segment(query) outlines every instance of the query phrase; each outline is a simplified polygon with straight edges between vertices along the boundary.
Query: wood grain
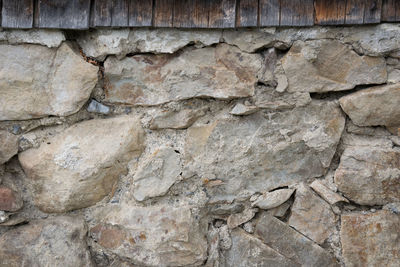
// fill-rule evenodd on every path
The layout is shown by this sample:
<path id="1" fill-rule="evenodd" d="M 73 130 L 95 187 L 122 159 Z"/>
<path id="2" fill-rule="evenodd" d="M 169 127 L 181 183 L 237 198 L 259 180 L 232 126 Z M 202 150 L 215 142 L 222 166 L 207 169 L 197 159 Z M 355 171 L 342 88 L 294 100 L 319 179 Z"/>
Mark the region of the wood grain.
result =
<path id="1" fill-rule="evenodd" d="M 345 24 L 363 24 L 364 18 L 364 7 L 365 1 L 363 0 L 347 0 Z"/>
<path id="2" fill-rule="evenodd" d="M 281 0 L 280 24 L 282 26 L 310 26 L 314 24 L 314 4 L 313 0 Z"/>
<path id="3" fill-rule="evenodd" d="M 129 26 L 133 27 L 148 26 L 152 26 L 153 8 L 153 0 L 130 0 L 129 3 Z"/>
<path id="4" fill-rule="evenodd" d="M 33 0 L 3 0 L 2 3 L 1 22 L 1 26 L 5 28 L 33 28 L 34 6 Z"/>
<path id="5" fill-rule="evenodd" d="M 259 1 L 257 0 L 240 0 L 239 3 L 237 10 L 238 11 L 236 25 L 238 27 L 251 27 L 258 26 L 258 15 Z"/>
<path id="6" fill-rule="evenodd" d="M 363 24 L 378 23 L 381 21 L 382 7 L 382 0 L 365 0 L 364 15 L 364 17 Z"/>
<path id="7" fill-rule="evenodd" d="M 236 10 L 236 1 L 234 0 L 211 0 L 210 2 L 209 19 L 209 28 L 234 28 L 235 26 Z"/>
<path id="8" fill-rule="evenodd" d="M 330 0 L 315 0 L 315 23 L 321 25 L 337 25 L 344 24 L 345 20 L 346 10 L 346 0 L 338 0 L 334 1 Z"/>
<path id="9" fill-rule="evenodd" d="M 260 0 L 259 5 L 260 22 L 260 26 L 279 26 L 280 24 L 280 0 Z"/>
<path id="10" fill-rule="evenodd" d="M 173 25 L 173 16 L 174 4 L 174 0 L 155 0 L 154 5 L 155 3 L 153 18 L 153 26 L 158 27 L 172 27 Z"/>

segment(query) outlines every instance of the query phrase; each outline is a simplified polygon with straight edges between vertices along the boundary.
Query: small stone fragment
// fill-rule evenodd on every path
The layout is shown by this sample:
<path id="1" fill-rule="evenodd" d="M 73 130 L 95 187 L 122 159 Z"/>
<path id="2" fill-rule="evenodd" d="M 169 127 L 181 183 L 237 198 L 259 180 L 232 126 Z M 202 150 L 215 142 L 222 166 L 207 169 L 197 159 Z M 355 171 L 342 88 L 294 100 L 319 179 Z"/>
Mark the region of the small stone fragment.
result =
<path id="1" fill-rule="evenodd" d="M 8 216 L 4 211 L 0 210 L 0 224 L 1 224 L 7 221 L 8 220 Z"/>
<path id="2" fill-rule="evenodd" d="M 345 202 L 349 203 L 349 201 L 345 198 L 338 194 L 332 191 L 327 187 L 319 180 L 316 180 L 310 184 L 310 187 L 321 197 L 330 204 L 333 205 L 340 202 Z"/>
<path id="3" fill-rule="evenodd" d="M 243 212 L 230 215 L 228 218 L 227 223 L 229 229 L 233 229 L 239 226 L 240 225 L 245 223 L 252 219 L 255 215 L 257 213 L 258 209 L 254 208 L 246 208 Z"/>
<path id="4" fill-rule="evenodd" d="M 242 212 L 244 209 L 244 208 L 243 204 L 238 203 L 234 203 L 232 204 L 214 204 L 210 209 L 210 214 L 215 215 L 223 216 Z"/>
<path id="5" fill-rule="evenodd" d="M 267 192 L 260 196 L 256 201 L 252 203 L 252 206 L 255 206 L 262 209 L 266 210 L 278 207 L 289 199 L 295 190 L 293 189 L 279 189 L 271 192 Z"/>
<path id="6" fill-rule="evenodd" d="M 152 118 L 149 128 L 153 130 L 164 129 L 185 129 L 191 126 L 197 119 L 201 117 L 205 114 L 204 110 L 199 110 L 185 109 L 177 112 L 173 111 L 167 111 L 157 115 Z"/>
<path id="7" fill-rule="evenodd" d="M 336 225 L 336 217 L 329 204 L 320 198 L 309 188 L 304 184 L 300 184 L 296 190 L 295 199 L 291 210 L 291 214 L 287 223 L 298 231 L 316 242 L 316 243 L 321 244 L 334 233 Z"/>
<path id="8" fill-rule="evenodd" d="M 288 210 L 291 206 L 293 202 L 294 201 L 287 201 L 285 202 L 279 206 L 278 207 L 267 210 L 266 213 L 272 216 L 279 218 L 283 218 L 286 214 Z"/>
<path id="9" fill-rule="evenodd" d="M 5 163 L 6 162 L 12 157 L 18 153 L 18 136 L 12 134 L 7 131 L 0 130 L 0 165 Z"/>
<path id="10" fill-rule="evenodd" d="M 23 204 L 23 201 L 19 194 L 13 190 L 7 187 L 0 185 L 0 210 L 5 211 L 12 211 L 10 212 L 16 211 L 22 208 Z"/>
<path id="11" fill-rule="evenodd" d="M 254 222 L 249 221 L 251 222 L 248 222 L 243 225 L 243 229 L 247 232 L 251 234 L 253 234 L 255 229 L 255 227 L 253 223 Z"/>
<path id="12" fill-rule="evenodd" d="M 111 110 L 110 107 L 107 106 L 101 103 L 96 101 L 97 100 L 92 99 L 87 109 L 88 112 L 90 112 L 104 114 L 109 114 Z"/>
<path id="13" fill-rule="evenodd" d="M 258 108 L 255 106 L 247 106 L 243 104 L 239 103 L 238 102 L 230 112 L 230 114 L 238 116 L 249 115 L 258 111 Z"/>

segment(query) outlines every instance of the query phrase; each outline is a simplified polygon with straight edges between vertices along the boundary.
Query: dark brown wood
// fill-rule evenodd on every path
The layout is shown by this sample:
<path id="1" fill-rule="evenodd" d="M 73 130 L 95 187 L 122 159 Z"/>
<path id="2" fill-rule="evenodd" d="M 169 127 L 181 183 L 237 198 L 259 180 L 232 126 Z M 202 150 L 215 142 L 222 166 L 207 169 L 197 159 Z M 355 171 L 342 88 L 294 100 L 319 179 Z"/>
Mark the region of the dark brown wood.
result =
<path id="1" fill-rule="evenodd" d="M 260 19 L 259 17 L 260 22 L 260 26 L 279 26 L 280 24 L 280 0 L 259 0 L 259 13 Z"/>
<path id="2" fill-rule="evenodd" d="M 174 0 L 155 0 L 154 5 L 155 3 L 153 18 L 153 26 L 158 27 L 172 27 L 173 25 L 173 16 L 174 4 Z"/>
<path id="3" fill-rule="evenodd" d="M 210 5 L 209 4 L 209 0 L 194 0 L 193 7 L 190 12 L 190 16 L 192 19 L 194 27 L 199 28 L 206 28 L 208 27 L 209 13 L 209 9 Z"/>
<path id="4" fill-rule="evenodd" d="M 90 0 L 38 0 L 38 27 L 43 28 L 51 28 L 74 29 L 87 29 L 89 26 L 90 4 Z"/>
<path id="5" fill-rule="evenodd" d="M 345 24 L 363 24 L 364 18 L 364 7 L 365 1 L 363 0 L 347 0 Z"/>
<path id="6" fill-rule="evenodd" d="M 113 4 L 111 13 L 112 23 L 111 21 L 111 26 L 118 27 L 124 27 L 128 26 L 129 6 L 129 1 L 127 0 L 113 0 Z"/>
<path id="7" fill-rule="evenodd" d="M 34 5 L 33 0 L 3 0 L 2 3 L 1 26 L 5 28 L 33 28 Z"/>
<path id="8" fill-rule="evenodd" d="M 153 10 L 153 0 L 130 0 L 129 3 L 129 26 L 139 27 L 142 26 L 151 26 L 152 24 Z"/>
<path id="9" fill-rule="evenodd" d="M 310 26 L 314 24 L 314 0 L 281 0 L 280 24 L 282 26 Z"/>
<path id="10" fill-rule="evenodd" d="M 190 28 L 194 27 L 194 23 L 191 16 L 191 10 L 195 7 L 193 6 L 194 2 L 193 0 L 174 0 L 173 15 L 173 27 Z"/>
<path id="11" fill-rule="evenodd" d="M 93 0 L 93 8 L 91 14 L 92 17 L 91 22 L 91 26 L 95 27 L 100 26 L 115 26 L 117 27 L 128 26 L 128 14 L 129 10 L 128 5 L 128 0 Z"/>
<path id="12" fill-rule="evenodd" d="M 236 1 L 234 0 L 210 0 L 209 24 L 209 28 L 234 28 L 235 26 L 236 10 Z"/>
<path id="13" fill-rule="evenodd" d="M 345 20 L 346 10 L 346 0 L 338 0 L 334 1 L 330 0 L 315 0 L 315 23 L 321 25 L 337 25 L 344 24 Z"/>
<path id="14" fill-rule="evenodd" d="M 240 0 L 239 3 L 237 10 L 238 11 L 237 18 L 236 26 L 239 27 L 247 27 L 258 26 L 258 15 L 259 1 L 257 0 Z"/>
<path id="15" fill-rule="evenodd" d="M 366 24 L 374 23 L 378 23 L 381 21 L 382 5 L 382 0 L 365 0 L 364 14 L 364 18 L 363 23 Z"/>
<path id="16" fill-rule="evenodd" d="M 383 0 L 382 5 L 382 15 L 381 20 L 387 22 L 391 22 L 396 21 L 396 2 L 398 2 L 398 0 Z"/>

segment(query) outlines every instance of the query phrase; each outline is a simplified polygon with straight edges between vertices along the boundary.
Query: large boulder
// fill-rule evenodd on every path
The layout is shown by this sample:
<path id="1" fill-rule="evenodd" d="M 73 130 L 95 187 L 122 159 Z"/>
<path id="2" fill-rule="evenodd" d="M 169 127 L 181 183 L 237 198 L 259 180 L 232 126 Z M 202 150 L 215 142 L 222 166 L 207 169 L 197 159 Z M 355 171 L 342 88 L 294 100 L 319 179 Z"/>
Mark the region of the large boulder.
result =
<path id="1" fill-rule="evenodd" d="M 74 113 L 78 111 L 88 99 L 97 82 L 97 76 L 98 68 L 88 63 L 65 42 L 57 49 L 51 49 L 43 46 L 33 45 L 0 45 L 0 120 L 21 120 L 44 117 L 49 115 L 60 116 L 66 116 Z"/>
<path id="2" fill-rule="evenodd" d="M 346 46 L 335 40 L 315 40 L 311 41 L 296 41 L 286 55 L 282 58 L 282 66 L 289 82 L 288 90 L 294 92 L 318 92 L 339 91 L 352 89 L 358 85 L 373 84 L 381 84 L 386 82 L 387 78 L 386 63 L 384 57 L 378 57 L 360 56 Z"/>
<path id="3" fill-rule="evenodd" d="M 195 97 L 209 97 L 221 99 L 227 99 L 252 96 L 257 82 L 257 76 L 261 70 L 262 62 L 260 55 L 243 53 L 237 48 L 225 44 L 199 49 L 186 49 L 182 52 L 172 55 L 165 54 L 155 55 L 138 55 L 120 60 L 115 57 L 109 57 L 104 64 L 105 70 L 105 101 L 109 103 L 120 103 L 132 105 L 141 105 L 146 106 L 162 104 L 172 101 L 187 99 Z"/>
<path id="4" fill-rule="evenodd" d="M 0 236 L 0 267 L 37 266 L 58 266 L 73 267 L 77 266 L 88 267 L 93 266 L 88 248 L 85 241 L 87 232 L 83 219 L 76 217 L 59 216 L 61 217 L 50 218 L 45 220 L 38 220 L 32 221 L 28 224 L 10 230 Z"/>
<path id="5" fill-rule="evenodd" d="M 26 174 L 30 179 L 33 186 L 33 194 L 36 206 L 47 212 L 63 212 L 90 206 L 96 203 L 110 193 L 120 175 L 127 171 L 126 163 L 140 155 L 144 147 L 144 134 L 139 120 L 133 117 L 123 116 L 110 119 L 96 119 L 75 124 L 61 133 L 49 139 L 38 148 L 30 149 L 19 154 L 19 160 Z"/>
<path id="6" fill-rule="evenodd" d="M 140 266 L 200 266 L 207 256 L 207 242 L 205 238 L 205 233 L 207 229 L 207 225 L 198 221 L 198 216 L 194 214 L 189 206 L 182 206 L 176 207 L 163 205 L 159 206 L 141 207 L 126 204 L 106 207 L 97 214 L 98 223 L 90 229 L 90 237 L 95 241 L 93 249 L 117 255 L 128 260 L 133 264 Z"/>

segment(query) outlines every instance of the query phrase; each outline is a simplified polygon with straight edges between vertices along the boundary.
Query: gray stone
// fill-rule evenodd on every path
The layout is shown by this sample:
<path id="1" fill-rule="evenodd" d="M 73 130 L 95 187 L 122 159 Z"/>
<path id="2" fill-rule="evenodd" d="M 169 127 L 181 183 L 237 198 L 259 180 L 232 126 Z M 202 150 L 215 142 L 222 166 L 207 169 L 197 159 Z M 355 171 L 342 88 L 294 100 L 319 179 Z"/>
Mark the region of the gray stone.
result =
<path id="1" fill-rule="evenodd" d="M 383 57 L 378 57 L 360 56 L 344 45 L 337 41 L 327 40 L 316 40 L 314 41 L 296 41 L 288 52 L 282 59 L 282 65 L 289 82 L 288 90 L 292 92 L 318 92 L 339 91 L 352 89 L 357 85 L 386 83 L 387 78 L 386 63 Z"/>
<path id="2" fill-rule="evenodd" d="M 239 116 L 249 115 L 254 113 L 259 110 L 258 109 L 256 106 L 249 106 L 239 103 L 237 103 L 230 112 L 230 114 L 234 115 Z"/>
<path id="3" fill-rule="evenodd" d="M 220 99 L 228 99 L 252 96 L 262 62 L 261 56 L 254 54 L 241 53 L 239 49 L 225 44 L 221 44 L 216 47 L 210 47 L 198 49 L 189 48 L 178 54 L 170 55 L 163 54 L 159 55 L 138 55 L 120 60 L 114 57 L 109 57 L 104 64 L 105 70 L 105 102 L 147 106 L 163 104 L 168 102 L 187 99 L 195 97 L 210 97 Z"/>
<path id="4" fill-rule="evenodd" d="M 400 248 L 399 244 L 400 232 L 400 216 L 389 211 L 383 210 L 374 213 L 364 214 L 354 213 L 342 215 L 341 224 L 341 234 L 342 252 L 344 260 L 345 266 L 387 266 L 394 267 L 400 265 Z"/>
<path id="5" fill-rule="evenodd" d="M 178 111 L 166 111 L 156 115 L 151 119 L 149 128 L 153 130 L 164 129 L 185 129 L 191 126 L 197 119 L 201 117 L 205 114 L 204 110 L 186 109 Z"/>
<path id="6" fill-rule="evenodd" d="M 96 113 L 105 114 L 105 115 L 110 113 L 111 111 L 110 107 L 107 106 L 101 103 L 96 101 L 97 100 L 92 99 L 89 104 L 86 111 Z"/>
<path id="7" fill-rule="evenodd" d="M 232 248 L 225 253 L 225 266 L 249 267 L 268 266 L 274 266 L 278 267 L 285 266 L 289 267 L 296 266 L 301 266 L 301 265 L 287 258 L 275 250 L 265 244 L 259 239 L 253 236 L 248 234 L 244 231 L 239 228 L 232 231 Z"/>
<path id="8" fill-rule="evenodd" d="M 37 44 L 49 47 L 50 48 L 55 47 L 59 47 L 64 40 L 65 42 L 65 37 L 62 31 L 58 30 L 44 29 L 32 29 L 28 30 L 10 30 L 0 31 L 0 41 L 4 41 L 10 44 L 21 44 L 25 43 L 30 44 Z"/>
<path id="9" fill-rule="evenodd" d="M 345 96 L 340 99 L 340 104 L 342 108 L 355 124 L 359 126 L 376 126 L 380 125 L 391 126 L 396 126 L 400 125 L 400 108 L 399 104 L 400 100 L 400 83 L 397 84 L 374 87 L 356 92 L 349 95 Z"/>
<path id="10" fill-rule="evenodd" d="M 289 199 L 295 190 L 293 189 L 279 189 L 271 192 L 267 192 L 260 196 L 257 200 L 252 203 L 252 206 L 255 206 L 266 210 L 278 207 Z"/>
<path id="11" fill-rule="evenodd" d="M 336 224 L 336 217 L 329 204 L 317 196 L 310 188 L 303 184 L 300 184 L 296 189 L 295 199 L 291 209 L 291 214 L 287 223 L 301 233 L 313 240 L 318 244 L 322 244 L 334 233 Z"/>
<path id="12" fill-rule="evenodd" d="M 233 214 L 242 212 L 244 209 L 244 208 L 243 204 L 238 203 L 234 203 L 232 204 L 218 204 L 212 205 L 209 212 L 213 215 L 217 215 L 221 216 Z"/>
<path id="13" fill-rule="evenodd" d="M 337 193 L 332 191 L 325 185 L 319 180 L 316 180 L 310 184 L 310 187 L 322 198 L 329 203 L 329 204 L 334 205 L 341 202 L 349 202 L 348 200 Z"/>
<path id="14" fill-rule="evenodd" d="M 142 201 L 154 197 L 165 195 L 169 189 L 179 178 L 181 170 L 180 155 L 172 148 L 165 147 L 157 149 L 157 150 L 139 166 L 133 178 L 134 184 L 133 195 L 137 201 Z"/>
<path id="15" fill-rule="evenodd" d="M 87 230 L 82 218 L 74 217 L 60 216 L 43 220 L 36 220 L 29 223 L 10 230 L 0 236 L 0 266 L 8 267 L 31 266 L 64 266 L 68 267 L 83 266 L 88 267 L 93 265 L 91 260 L 90 253 L 85 242 Z"/>
<path id="16" fill-rule="evenodd" d="M 257 208 L 246 208 L 243 212 L 230 215 L 227 220 L 227 224 L 229 229 L 233 229 L 251 220 L 255 215 L 258 210 Z"/>
<path id="17" fill-rule="evenodd" d="M 333 256 L 328 252 L 280 220 L 264 213 L 260 217 L 256 226 L 255 234 L 267 245 L 287 258 L 303 266 L 339 266 Z"/>
<path id="18" fill-rule="evenodd" d="M 400 201 L 400 149 L 396 148 L 391 148 L 380 146 L 362 146 L 357 145 L 346 147 L 340 159 L 340 164 L 335 173 L 335 182 L 340 192 L 353 201 L 361 205 L 382 205 L 396 201 Z"/>
<path id="19" fill-rule="evenodd" d="M 293 202 L 293 201 L 290 200 L 285 202 L 279 206 L 278 207 L 267 210 L 266 213 L 272 216 L 280 218 L 283 218 L 286 214 L 288 210 L 291 206 Z"/>
<path id="20" fill-rule="evenodd" d="M 219 42 L 222 34 L 221 30 L 193 30 L 171 29 L 154 29 L 136 28 L 134 29 L 98 29 L 94 31 L 84 32 L 77 38 L 77 42 L 82 48 L 85 55 L 99 59 L 104 60 L 107 55 L 116 55 L 121 58 L 130 53 L 173 53 L 186 46 L 193 43 L 197 46 L 208 46 Z"/>
<path id="21" fill-rule="evenodd" d="M 88 99 L 97 81 L 97 76 L 98 68 L 84 61 L 82 57 L 70 48 L 69 44 L 64 43 L 57 49 L 51 49 L 36 45 L 0 45 L 0 87 L 2 97 L 0 99 L 0 120 L 22 120 L 34 118 L 38 118 L 51 115 L 58 116 L 66 116 L 77 112 L 84 104 Z"/>
<path id="22" fill-rule="evenodd" d="M 0 185 L 0 210 L 5 211 L 10 211 L 12 212 L 17 211 L 21 209 L 23 205 L 23 201 L 19 193 L 6 186 Z"/>
<path id="23" fill-rule="evenodd" d="M 300 107 L 308 105 L 311 101 L 310 93 L 306 92 L 297 92 L 289 93 L 276 91 L 280 89 L 267 86 L 257 86 L 256 89 L 255 96 L 253 97 L 256 107 L 269 110 L 282 110 L 291 109 L 296 107 Z"/>
<path id="24" fill-rule="evenodd" d="M 108 253 L 110 252 L 128 260 L 134 265 L 145 266 L 196 266 L 201 264 L 207 258 L 207 242 L 204 235 L 208 226 L 197 221 L 189 206 L 181 206 L 177 207 L 169 206 L 158 206 L 140 207 L 129 205 L 119 205 L 117 206 L 110 206 L 106 208 L 98 215 L 99 223 L 90 229 L 90 237 L 95 241 L 93 249 L 102 251 Z"/>
<path id="25" fill-rule="evenodd" d="M 222 36 L 224 41 L 229 44 L 239 47 L 242 51 L 250 53 L 254 52 L 263 48 L 267 48 L 272 47 L 276 41 L 275 30 L 274 28 L 263 28 L 261 29 L 257 29 L 239 30 L 241 31 L 235 30 L 224 30 Z"/>
<path id="26" fill-rule="evenodd" d="M 200 177 L 211 179 L 217 178 L 223 181 L 218 187 L 206 189 L 211 196 L 220 197 L 236 196 L 240 191 L 247 190 L 251 192 L 264 192 L 276 188 L 290 185 L 296 182 L 324 175 L 331 162 L 344 127 L 345 120 L 337 104 L 332 102 L 314 101 L 307 106 L 287 111 L 268 114 L 264 114 L 260 112 L 244 117 L 216 118 L 208 124 L 198 124 L 189 128 L 186 137 L 185 154 L 187 168 Z"/>
<path id="27" fill-rule="evenodd" d="M 0 150 L 0 165 L 4 164 L 6 162 L 12 157 L 18 153 L 18 136 L 12 134 L 7 131 L 0 130 L 0 145 L 1 143 Z"/>
<path id="28" fill-rule="evenodd" d="M 63 212 L 90 206 L 99 201 L 111 192 L 120 175 L 125 172 L 127 162 L 139 156 L 144 148 L 144 134 L 138 119 L 126 116 L 109 119 L 96 119 L 75 124 L 61 133 L 49 139 L 38 148 L 27 150 L 19 154 L 19 160 L 25 172 L 33 186 L 33 194 L 35 201 L 35 205 L 45 212 Z"/>

